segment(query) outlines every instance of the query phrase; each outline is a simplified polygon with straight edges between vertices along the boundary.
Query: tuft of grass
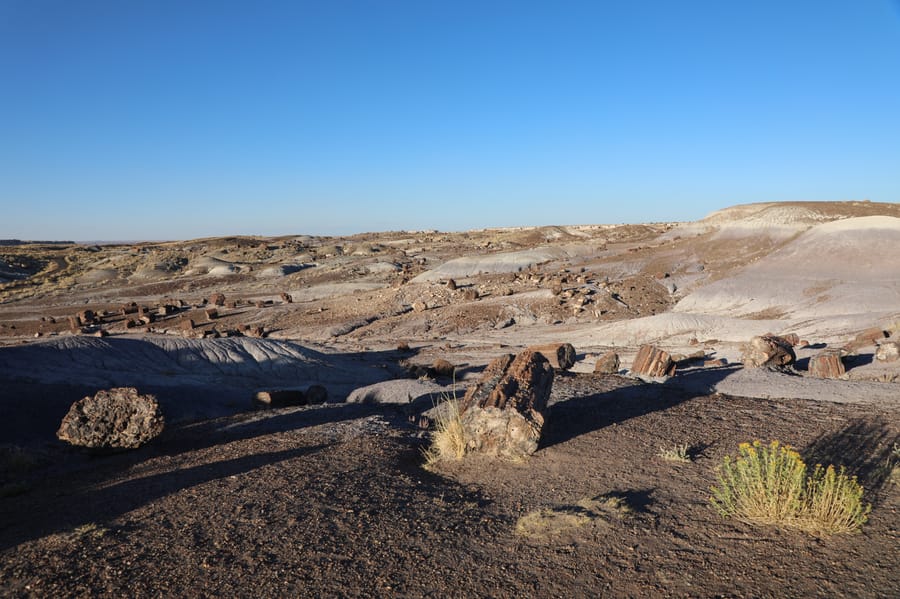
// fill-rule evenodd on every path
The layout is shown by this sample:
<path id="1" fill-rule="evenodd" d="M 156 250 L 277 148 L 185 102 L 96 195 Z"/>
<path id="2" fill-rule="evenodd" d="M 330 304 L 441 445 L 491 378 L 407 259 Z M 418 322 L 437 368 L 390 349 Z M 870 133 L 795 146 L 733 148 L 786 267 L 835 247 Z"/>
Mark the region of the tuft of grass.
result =
<path id="1" fill-rule="evenodd" d="M 99 539 L 105 536 L 111 530 L 96 523 L 91 522 L 77 527 L 71 531 L 71 538 L 76 539 L 86 538 Z"/>
<path id="2" fill-rule="evenodd" d="M 871 506 L 863 503 L 863 489 L 854 477 L 847 476 L 843 467 L 837 470 L 831 465 L 824 467 L 817 465 L 811 473 L 797 451 L 774 440 L 765 446 L 758 440 L 751 443 L 741 443 L 737 457 L 726 456 L 718 476 L 719 487 L 712 487 L 711 503 L 723 516 L 734 517 L 754 523 L 790 526 L 811 532 L 838 533 L 855 531 L 865 523 Z"/>
<path id="3" fill-rule="evenodd" d="M 689 448 L 687 444 L 676 444 L 675 446 L 670 448 L 660 447 L 658 457 L 668 461 L 672 461 L 686 463 L 692 462 L 692 458 L 689 452 Z"/>
<path id="4" fill-rule="evenodd" d="M 432 433 L 430 445 L 424 452 L 426 469 L 443 460 L 461 460 L 466 452 L 466 444 L 460 412 L 459 403 L 456 399 L 449 399 L 443 402 L 443 408 L 437 411 L 435 418 L 435 429 Z"/>
<path id="5" fill-rule="evenodd" d="M 515 529 L 517 535 L 533 539 L 548 539 L 572 532 L 588 524 L 607 521 L 611 517 L 620 517 L 633 511 L 623 498 L 613 495 L 601 495 L 596 497 L 583 499 L 574 504 L 535 510 L 518 519 Z"/>

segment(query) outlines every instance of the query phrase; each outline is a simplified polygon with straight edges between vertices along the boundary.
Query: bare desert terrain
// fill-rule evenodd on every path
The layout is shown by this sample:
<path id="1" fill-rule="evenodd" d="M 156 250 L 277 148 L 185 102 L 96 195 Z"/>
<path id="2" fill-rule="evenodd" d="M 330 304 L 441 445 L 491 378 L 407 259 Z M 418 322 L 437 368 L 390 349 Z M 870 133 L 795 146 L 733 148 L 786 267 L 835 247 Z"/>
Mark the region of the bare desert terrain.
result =
<path id="1" fill-rule="evenodd" d="M 865 202 L 796 202 L 734 206 L 695 222 L 373 233 L 344 237 L 236 237 L 125 244 L 5 243 L 0 248 L 0 594 L 6 596 L 432 596 L 499 597 L 646 596 L 673 597 L 900 596 L 900 361 L 875 359 L 879 344 L 900 339 L 900 205 Z M 570 342 L 578 352 L 573 367 L 555 372 L 546 423 L 537 452 L 522 462 L 476 456 L 423 468 L 435 406 L 473 383 L 490 360 L 534 345 Z M 873 511 L 856 534 L 821 535 L 723 518 L 708 502 L 719 464 L 742 443 L 754 440 L 788 442 L 810 463 L 844 465 L 861 483 Z M 111 454 L 86 453 L 58 441 L 55 432 L 73 402 L 98 390 L 126 386 L 156 396 L 167 421 L 163 435 L 137 450 Z M 750 338 L 763 334 L 797 335 L 796 362 L 785 369 L 744 367 L 740 360 Z M 674 376 L 648 379 L 629 372 L 637 350 L 648 343 L 664 350 L 678 362 Z M 314 384 L 327 390 L 326 403 L 262 409 L 252 401 L 260 390 L 307 390 Z M 813 376 L 808 364 L 820 352 L 840 349 L 846 373 L 836 379 Z M 596 359 L 612 349 L 622 358 L 618 373 L 595 374 Z M 681 446 L 686 460 L 666 460 L 667 450 Z M 544 515 L 543 528 L 522 527 L 535 514 Z"/>

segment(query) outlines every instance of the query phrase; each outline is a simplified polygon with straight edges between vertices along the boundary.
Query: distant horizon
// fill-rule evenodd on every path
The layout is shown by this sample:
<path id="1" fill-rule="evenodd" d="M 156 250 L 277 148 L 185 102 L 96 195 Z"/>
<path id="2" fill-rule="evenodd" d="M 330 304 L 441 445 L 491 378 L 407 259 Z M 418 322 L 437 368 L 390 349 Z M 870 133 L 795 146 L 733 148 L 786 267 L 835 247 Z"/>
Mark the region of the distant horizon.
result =
<path id="1" fill-rule="evenodd" d="M 900 0 L 842 3 L 760 1 L 752 3 L 615 3 L 584 0 L 444 3 L 401 0 L 391 4 L 293 1 L 206 3 L 6 0 L 0 3 L 0 77 L 6 83 L 0 115 L 0 238 L 43 239 L 103 238 L 180 240 L 231 235 L 343 235 L 394 230 L 467 230 L 564 222 L 626 223 L 692 221 L 727 206 L 804 198 L 861 198 L 900 202 L 900 51 Z"/>

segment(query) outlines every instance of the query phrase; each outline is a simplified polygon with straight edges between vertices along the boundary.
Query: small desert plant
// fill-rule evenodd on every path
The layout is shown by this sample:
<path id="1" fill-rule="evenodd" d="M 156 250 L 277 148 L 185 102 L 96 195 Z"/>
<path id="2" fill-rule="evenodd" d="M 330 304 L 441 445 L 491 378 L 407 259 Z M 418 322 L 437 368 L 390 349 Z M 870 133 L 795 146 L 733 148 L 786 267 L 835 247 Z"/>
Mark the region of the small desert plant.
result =
<path id="1" fill-rule="evenodd" d="M 657 455 L 664 460 L 688 463 L 692 461 L 689 451 L 689 448 L 687 444 L 677 444 L 671 448 L 660 447 L 659 453 Z"/>
<path id="2" fill-rule="evenodd" d="M 424 453 L 427 468 L 442 460 L 448 459 L 453 460 L 460 460 L 465 455 L 466 445 L 460 411 L 459 402 L 454 399 L 447 399 L 436 412 L 434 430 L 431 436 L 431 443 Z"/>
<path id="3" fill-rule="evenodd" d="M 848 477 L 842 467 L 838 472 L 833 466 L 823 467 L 817 465 L 811 475 L 798 452 L 789 446 L 773 441 L 767 446 L 758 441 L 740 444 L 738 457 L 726 456 L 718 477 L 719 487 L 713 487 L 711 501 L 721 514 L 759 523 L 793 526 L 804 530 L 833 533 L 854 531 L 866 521 L 870 507 L 862 503 L 863 490 L 854 477 Z"/>
<path id="4" fill-rule="evenodd" d="M 632 512 L 631 506 L 621 497 L 614 495 L 600 495 L 595 497 L 582 499 L 573 505 L 566 505 L 532 511 L 518 519 L 515 529 L 515 533 L 520 536 L 536 539 L 545 539 L 571 532 L 588 524 L 607 521 L 614 517 L 619 518 Z"/>

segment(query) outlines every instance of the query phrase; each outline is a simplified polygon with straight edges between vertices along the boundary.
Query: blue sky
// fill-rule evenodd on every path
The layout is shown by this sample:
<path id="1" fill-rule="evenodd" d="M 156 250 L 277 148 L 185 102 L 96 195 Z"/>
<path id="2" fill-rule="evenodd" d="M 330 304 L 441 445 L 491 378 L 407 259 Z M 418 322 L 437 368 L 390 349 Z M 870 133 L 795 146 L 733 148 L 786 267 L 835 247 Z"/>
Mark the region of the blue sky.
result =
<path id="1" fill-rule="evenodd" d="M 252 2 L 165 0 L 0 0 L 0 238 L 61 239 L 175 239 L 228 234 L 329 234 L 402 229 L 458 230 L 494 226 L 691 220 L 732 204 L 763 201 L 865 199 L 900 202 L 900 4 L 896 1 L 600 1 L 580 2 L 402 1 Z"/>

